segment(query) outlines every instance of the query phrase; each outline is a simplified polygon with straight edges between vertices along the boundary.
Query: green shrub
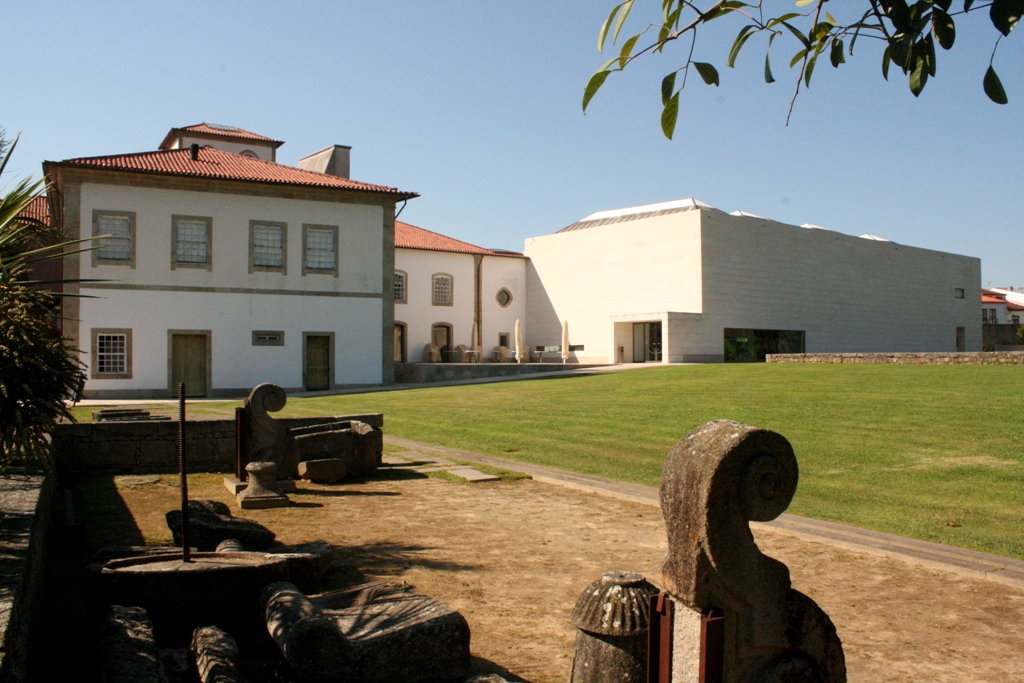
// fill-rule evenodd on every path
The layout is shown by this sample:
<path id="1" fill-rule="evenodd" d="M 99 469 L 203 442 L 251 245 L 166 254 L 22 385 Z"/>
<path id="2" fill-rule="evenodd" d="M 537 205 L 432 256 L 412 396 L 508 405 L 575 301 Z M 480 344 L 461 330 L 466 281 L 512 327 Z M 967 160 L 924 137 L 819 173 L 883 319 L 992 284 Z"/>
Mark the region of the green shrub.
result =
<path id="1" fill-rule="evenodd" d="M 27 279 L 31 263 L 61 256 L 66 244 L 42 246 L 51 236 L 47 227 L 40 222 L 24 217 L 23 212 L 46 189 L 41 181 L 21 180 L 0 197 L 0 471 L 16 460 L 33 461 L 49 466 L 49 436 L 57 420 L 71 417 L 65 401 L 72 396 L 82 376 L 82 370 L 75 351 L 47 317 L 55 308 L 57 296 Z M 12 143 L 0 160 L 1 174 L 14 147 Z"/>

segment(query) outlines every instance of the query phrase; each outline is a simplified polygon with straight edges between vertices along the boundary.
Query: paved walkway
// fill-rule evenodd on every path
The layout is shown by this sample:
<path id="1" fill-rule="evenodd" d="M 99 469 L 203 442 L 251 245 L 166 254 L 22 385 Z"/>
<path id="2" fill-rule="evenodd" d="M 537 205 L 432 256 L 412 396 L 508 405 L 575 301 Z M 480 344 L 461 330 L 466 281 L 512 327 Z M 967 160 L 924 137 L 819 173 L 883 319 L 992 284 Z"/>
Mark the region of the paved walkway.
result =
<path id="1" fill-rule="evenodd" d="M 531 374 L 497 377 L 486 377 L 438 382 L 407 384 L 375 385 L 358 385 L 322 391 L 295 391 L 287 393 L 289 398 L 302 398 L 338 395 L 360 394 L 428 388 L 544 379 L 614 372 L 633 371 L 679 365 L 695 365 L 691 363 L 626 363 L 602 366 L 589 366 L 585 368 L 575 368 L 570 364 L 563 370 Z M 159 404 L 177 404 L 179 399 L 161 399 L 83 399 L 77 402 L 76 406 L 97 406 Z M 232 398 L 189 398 L 187 403 L 220 402 L 236 400 L 244 400 L 248 394 L 241 394 Z"/>
<path id="2" fill-rule="evenodd" d="M 966 576 L 991 580 L 1024 589 L 1024 561 L 864 529 L 847 525 L 817 520 L 784 513 L 776 520 L 766 523 L 752 522 L 750 527 L 767 529 L 806 540 L 828 544 L 850 550 L 891 557 L 916 565 L 947 571 Z M 660 502 L 657 488 L 629 483 L 491 456 L 426 444 L 385 434 L 384 443 L 475 464 L 480 464 L 528 474 L 537 481 L 578 489 L 658 507 Z"/>

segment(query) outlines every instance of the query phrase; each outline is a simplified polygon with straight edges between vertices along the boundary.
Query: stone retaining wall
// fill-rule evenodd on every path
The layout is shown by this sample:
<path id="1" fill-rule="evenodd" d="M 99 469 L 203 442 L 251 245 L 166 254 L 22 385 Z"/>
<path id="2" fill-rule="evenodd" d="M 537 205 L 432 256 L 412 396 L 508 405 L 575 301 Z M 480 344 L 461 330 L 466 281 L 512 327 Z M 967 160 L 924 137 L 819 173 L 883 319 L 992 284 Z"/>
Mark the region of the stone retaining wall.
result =
<path id="1" fill-rule="evenodd" d="M 966 364 L 973 365 L 1024 365 L 1024 351 L 1007 352 L 918 353 L 831 353 L 809 354 L 768 354 L 765 362 L 774 363 L 822 363 L 845 364 L 917 364 L 940 365 Z"/>
<path id="2" fill-rule="evenodd" d="M 178 421 L 160 421 L 98 422 L 59 424 L 53 435 L 53 451 L 61 471 L 69 473 L 98 472 L 117 474 L 177 473 L 177 445 Z M 235 464 L 235 420 L 213 420 L 187 421 L 188 468 L 190 472 L 233 472 Z M 298 418 L 286 418 L 277 420 L 289 428 L 315 425 L 333 421 L 358 420 L 383 429 L 383 414 L 366 414 L 349 416 Z"/>
<path id="3" fill-rule="evenodd" d="M 26 680 L 31 649 L 36 643 L 44 647 L 53 647 L 53 643 L 40 643 L 41 638 L 36 637 L 41 621 L 40 607 L 43 594 L 47 545 L 47 531 L 53 508 L 56 488 L 49 477 L 16 474 L 0 477 L 0 683 L 18 682 Z"/>

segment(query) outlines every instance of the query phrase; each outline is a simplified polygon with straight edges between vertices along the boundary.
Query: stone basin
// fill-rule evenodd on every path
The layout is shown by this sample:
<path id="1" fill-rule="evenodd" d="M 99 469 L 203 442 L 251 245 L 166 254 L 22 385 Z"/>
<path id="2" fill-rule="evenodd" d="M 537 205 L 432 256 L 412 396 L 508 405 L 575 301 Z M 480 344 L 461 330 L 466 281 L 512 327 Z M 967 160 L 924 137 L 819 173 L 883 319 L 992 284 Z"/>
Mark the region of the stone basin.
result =
<path id="1" fill-rule="evenodd" d="M 117 559 L 88 566 L 90 578 L 95 585 L 94 595 L 104 609 L 111 604 L 144 607 L 149 613 L 157 642 L 161 647 L 187 647 L 195 627 L 215 625 L 232 634 L 243 648 L 268 637 L 260 608 L 260 594 L 268 584 L 288 579 L 288 561 L 283 557 L 253 552 L 192 553 L 190 563 L 183 562 L 181 551 L 165 554 Z"/>

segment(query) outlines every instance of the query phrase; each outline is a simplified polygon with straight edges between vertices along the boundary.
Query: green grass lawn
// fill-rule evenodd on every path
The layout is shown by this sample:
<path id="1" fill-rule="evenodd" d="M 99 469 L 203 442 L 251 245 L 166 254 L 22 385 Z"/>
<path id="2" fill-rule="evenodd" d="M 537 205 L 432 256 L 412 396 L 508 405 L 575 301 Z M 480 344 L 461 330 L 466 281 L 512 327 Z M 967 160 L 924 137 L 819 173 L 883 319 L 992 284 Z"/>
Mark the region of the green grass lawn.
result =
<path id="1" fill-rule="evenodd" d="M 281 417 L 383 411 L 386 434 L 462 449 L 656 486 L 664 458 L 671 445 L 706 420 L 726 418 L 778 431 L 792 442 L 800 465 L 800 483 L 790 512 L 1024 559 L 1024 366 L 953 366 L 732 364 L 655 368 L 597 375 L 290 400 Z M 203 404 L 203 412 L 231 414 L 234 404 Z M 79 419 L 88 419 L 89 409 L 80 409 Z"/>

